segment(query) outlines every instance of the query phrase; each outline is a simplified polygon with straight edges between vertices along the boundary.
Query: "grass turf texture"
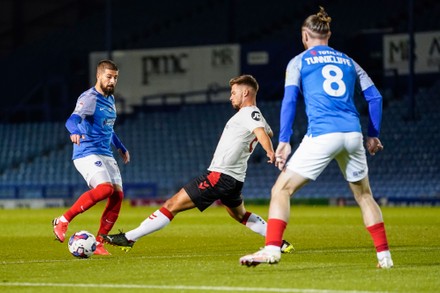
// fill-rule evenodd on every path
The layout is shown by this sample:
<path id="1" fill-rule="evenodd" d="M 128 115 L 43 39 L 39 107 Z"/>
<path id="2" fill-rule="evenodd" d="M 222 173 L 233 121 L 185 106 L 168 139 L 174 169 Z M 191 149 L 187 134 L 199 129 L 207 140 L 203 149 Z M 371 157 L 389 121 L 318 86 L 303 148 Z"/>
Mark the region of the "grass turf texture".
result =
<path id="1" fill-rule="evenodd" d="M 90 259 L 76 259 L 69 254 L 66 243 L 54 241 L 51 224 L 52 218 L 62 213 L 65 209 L 17 210 L 0 210 L 1 241 L 0 246 L 0 292 L 102 292 L 147 291 L 151 289 L 157 292 L 397 292 L 439 292 L 440 285 L 440 208 L 383 208 L 384 216 L 395 267 L 390 270 L 375 269 L 376 255 L 369 235 L 363 227 L 359 207 L 325 207 L 293 206 L 291 220 L 284 237 L 292 242 L 297 250 L 294 254 L 284 255 L 278 265 L 262 265 L 252 268 L 239 265 L 239 257 L 255 251 L 264 244 L 264 239 L 230 218 L 222 207 L 212 207 L 201 213 L 197 210 L 186 211 L 178 215 L 169 226 L 138 241 L 129 253 L 125 253 L 118 248 L 107 245 L 111 256 L 94 256 Z M 121 228 L 128 230 L 134 228 L 157 208 L 153 207 L 131 207 L 125 204 L 113 232 Z M 103 205 L 98 205 L 78 217 L 70 224 L 66 239 L 75 232 L 84 229 L 96 234 Z M 267 218 L 267 206 L 249 206 L 248 209 Z"/>

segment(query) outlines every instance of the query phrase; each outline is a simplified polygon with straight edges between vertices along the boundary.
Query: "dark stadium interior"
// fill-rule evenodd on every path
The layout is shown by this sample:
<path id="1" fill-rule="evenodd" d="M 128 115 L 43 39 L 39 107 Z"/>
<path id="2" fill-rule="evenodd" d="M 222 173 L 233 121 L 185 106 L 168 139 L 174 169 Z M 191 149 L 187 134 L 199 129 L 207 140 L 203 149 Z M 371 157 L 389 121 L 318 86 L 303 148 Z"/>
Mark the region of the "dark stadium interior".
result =
<path id="1" fill-rule="evenodd" d="M 383 128 L 381 138 L 385 146 L 385 151 L 369 161 L 371 182 L 376 196 L 386 198 L 411 198 L 416 197 L 440 200 L 440 73 L 389 77 L 383 71 L 382 34 L 407 34 L 412 30 L 416 32 L 440 31 L 440 2 L 436 0 L 381 1 L 377 0 L 361 1 L 324 0 L 320 1 L 208 0 L 179 1 L 175 0 L 150 1 L 90 0 L 0 0 L 0 52 L 2 100 L 0 127 L 1 142 L 0 155 L 0 198 L 49 198 L 80 193 L 74 188 L 85 189 L 84 183 L 70 161 L 71 148 L 64 122 L 72 111 L 79 94 L 90 86 L 89 75 L 89 52 L 226 44 L 261 47 L 276 44 L 283 49 L 275 65 L 258 79 L 265 88 L 259 96 L 259 106 L 270 119 L 276 134 L 283 87 L 284 70 L 288 60 L 301 51 L 300 28 L 305 17 L 316 12 L 319 5 L 323 5 L 333 19 L 330 45 L 349 54 L 370 74 L 384 97 Z M 158 196 L 168 196 L 189 179 L 208 167 L 218 136 L 231 112 L 229 103 L 208 104 L 183 104 L 177 107 L 137 107 L 133 114 L 122 115 L 116 129 L 135 158 L 131 165 L 123 168 L 123 177 L 127 188 L 145 183 L 156 183 Z M 250 162 L 248 177 L 244 193 L 256 198 L 269 196 L 271 186 L 277 175 L 275 168 L 267 168 L 261 147 Z M 341 176 L 336 166 L 332 166 L 318 180 L 317 184 L 304 188 L 297 197 L 312 198 L 325 197 L 336 198 L 349 196 L 349 189 L 342 183 L 335 183 L 334 177 Z M 188 139 L 196 126 L 211 129 L 203 140 Z M 299 116 L 293 144 L 297 145 L 304 131 L 305 117 Z M 365 105 L 360 102 L 359 107 L 363 121 L 367 119 Z M 413 92 L 409 92 L 409 85 L 413 85 Z"/>

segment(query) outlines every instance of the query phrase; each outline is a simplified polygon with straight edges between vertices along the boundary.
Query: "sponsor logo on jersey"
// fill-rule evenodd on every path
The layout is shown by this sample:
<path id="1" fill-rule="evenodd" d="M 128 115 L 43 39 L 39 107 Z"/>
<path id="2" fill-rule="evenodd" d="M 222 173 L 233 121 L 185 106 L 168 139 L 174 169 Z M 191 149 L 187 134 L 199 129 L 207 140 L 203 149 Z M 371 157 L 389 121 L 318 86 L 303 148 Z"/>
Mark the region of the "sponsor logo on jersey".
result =
<path id="1" fill-rule="evenodd" d="M 99 167 L 103 166 L 102 165 L 102 161 L 96 161 L 94 164 Z"/>
<path id="2" fill-rule="evenodd" d="M 112 126 L 115 124 L 115 120 L 117 119 L 106 119 L 103 121 L 103 125 Z"/>
<path id="3" fill-rule="evenodd" d="M 251 114 L 251 118 L 256 121 L 260 121 L 261 119 L 261 113 L 257 111 L 253 111 Z"/>

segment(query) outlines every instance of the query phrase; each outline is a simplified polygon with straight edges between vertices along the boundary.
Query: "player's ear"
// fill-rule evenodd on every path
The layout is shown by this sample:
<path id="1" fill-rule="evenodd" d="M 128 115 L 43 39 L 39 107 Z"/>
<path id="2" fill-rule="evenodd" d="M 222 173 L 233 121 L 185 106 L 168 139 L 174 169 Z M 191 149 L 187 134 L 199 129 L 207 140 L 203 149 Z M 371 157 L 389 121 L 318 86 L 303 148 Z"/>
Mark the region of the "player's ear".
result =
<path id="1" fill-rule="evenodd" d="M 304 42 L 308 42 L 309 37 L 306 31 L 304 29 L 302 32 L 302 37 Z"/>

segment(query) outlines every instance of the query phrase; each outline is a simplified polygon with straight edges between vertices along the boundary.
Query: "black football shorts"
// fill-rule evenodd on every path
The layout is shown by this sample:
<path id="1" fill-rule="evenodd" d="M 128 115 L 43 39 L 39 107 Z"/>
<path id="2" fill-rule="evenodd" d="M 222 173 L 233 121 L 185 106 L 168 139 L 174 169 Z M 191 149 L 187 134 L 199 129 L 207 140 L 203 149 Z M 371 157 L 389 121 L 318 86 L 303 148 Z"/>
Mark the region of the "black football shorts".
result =
<path id="1" fill-rule="evenodd" d="M 219 172 L 207 171 L 206 173 L 194 179 L 183 187 L 199 210 L 203 211 L 218 199 L 227 207 L 234 208 L 240 205 L 244 201 L 241 194 L 243 183 L 228 175 Z"/>

